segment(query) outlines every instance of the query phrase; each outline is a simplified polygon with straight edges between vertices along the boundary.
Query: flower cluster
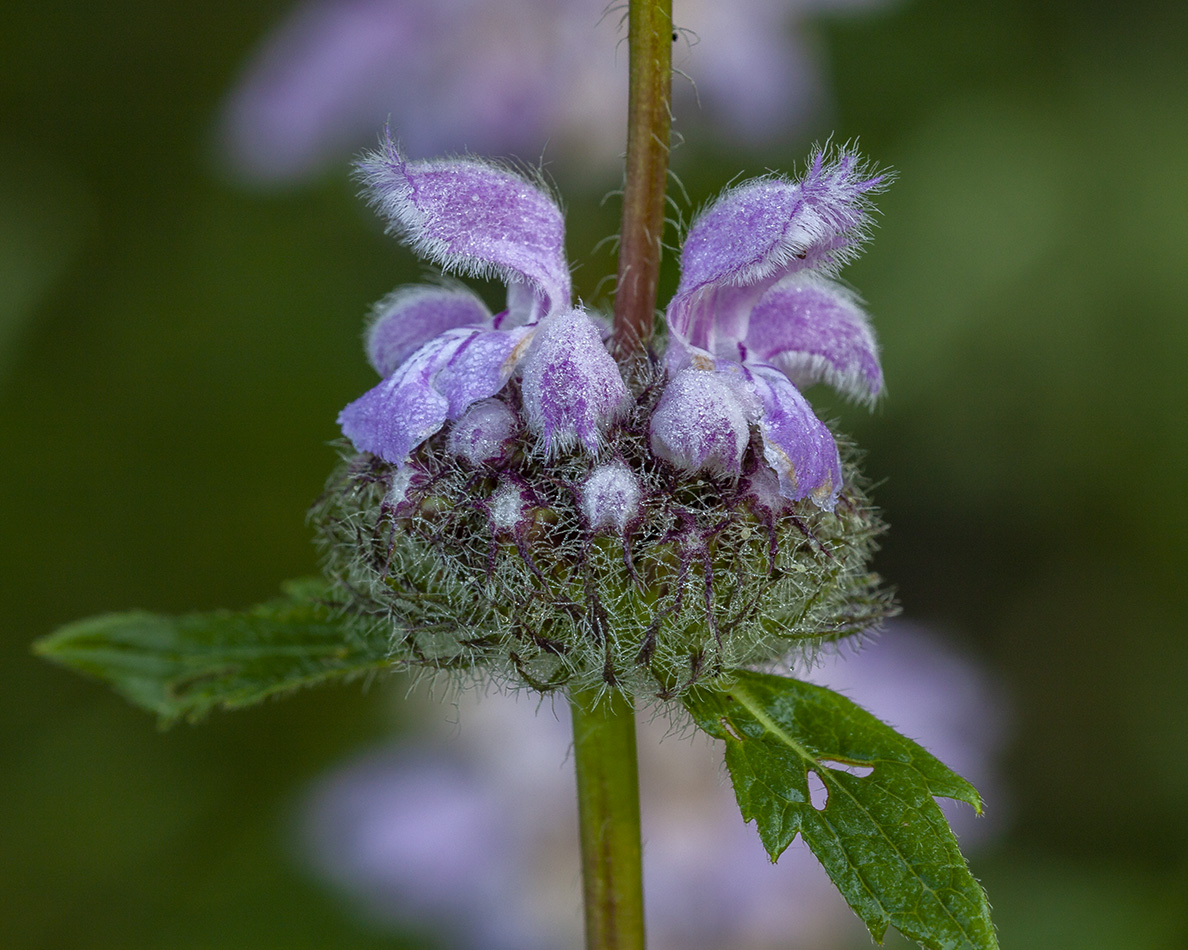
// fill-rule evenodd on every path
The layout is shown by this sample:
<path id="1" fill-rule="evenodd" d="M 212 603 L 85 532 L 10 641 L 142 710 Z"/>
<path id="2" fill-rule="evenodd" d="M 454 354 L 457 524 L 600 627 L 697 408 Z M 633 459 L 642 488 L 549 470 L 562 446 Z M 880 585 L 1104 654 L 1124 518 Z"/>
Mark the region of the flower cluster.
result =
<path id="1" fill-rule="evenodd" d="M 666 313 L 668 348 L 664 357 L 615 362 L 607 348 L 605 321 L 574 305 L 564 256 L 562 211 L 544 186 L 506 168 L 475 159 L 410 162 L 389 139 L 358 168 L 372 202 L 401 239 L 448 274 L 496 276 L 507 284 L 507 308 L 494 315 L 470 289 L 451 283 L 400 288 L 377 305 L 365 346 L 382 382 L 341 411 L 339 423 L 354 449 L 316 512 L 330 572 L 360 609 L 389 619 L 396 653 L 430 667 L 484 668 L 543 690 L 577 681 L 670 697 L 707 677 L 870 627 L 888 613 L 891 603 L 865 565 L 880 527 L 832 434 L 814 415 L 800 388 L 824 380 L 849 395 L 873 401 L 883 385 L 874 337 L 856 297 L 832 279 L 867 236 L 868 196 L 883 186 L 886 176 L 867 175 L 855 155 L 816 156 L 799 182 L 773 175 L 733 187 L 696 218 L 682 244 L 682 279 Z"/>
<path id="2" fill-rule="evenodd" d="M 844 153 L 830 166 L 818 152 L 800 183 L 774 176 L 745 183 L 726 192 L 695 221 L 682 247 L 682 280 L 667 310 L 669 386 L 653 419 L 652 443 L 655 453 L 685 468 L 708 468 L 738 474 L 751 425 L 758 424 L 765 460 L 778 477 L 780 494 L 792 502 L 808 496 L 822 507 L 832 508 L 841 484 L 841 466 L 833 436 L 814 414 L 799 389 L 823 380 L 849 395 L 875 399 L 883 385 L 875 341 L 866 316 L 852 294 L 829 278 L 856 251 L 865 237 L 868 214 L 863 197 L 883 186 L 887 176 L 864 177 L 856 155 Z"/>

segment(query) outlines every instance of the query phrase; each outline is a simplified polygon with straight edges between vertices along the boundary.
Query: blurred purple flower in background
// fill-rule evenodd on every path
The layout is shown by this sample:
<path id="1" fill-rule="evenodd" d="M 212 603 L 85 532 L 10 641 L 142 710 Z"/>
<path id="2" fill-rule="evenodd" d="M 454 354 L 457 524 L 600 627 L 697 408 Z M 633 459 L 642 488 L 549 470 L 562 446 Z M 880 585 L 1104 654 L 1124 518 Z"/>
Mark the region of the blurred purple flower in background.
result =
<path id="1" fill-rule="evenodd" d="M 363 756 L 321 780 L 309 796 L 304 827 L 309 860 L 317 874 L 345 893 L 373 918 L 432 926 L 454 946 L 499 950 L 542 950 L 581 943 L 581 914 L 568 711 L 525 693 L 513 697 L 492 693 L 476 701 L 470 693 L 460 701 L 460 724 L 446 725 L 439 714 L 429 735 Z M 794 945 L 826 948 L 865 943 L 865 932 L 807 848 L 797 843 L 772 866 L 752 825 L 742 823 L 716 742 L 668 734 L 668 721 L 658 718 L 640 728 L 645 889 L 650 945 L 660 950 L 708 950 L 722 946 L 758 950 Z M 971 809 L 947 800 L 942 804 L 966 846 L 1002 829 L 1004 813 L 994 767 L 1006 735 L 1004 702 L 986 675 L 921 628 L 897 621 L 880 640 L 849 657 L 829 656 L 804 677 L 837 689 L 913 738 L 983 790 L 990 818 L 976 819 Z"/>
<path id="2" fill-rule="evenodd" d="M 616 49 L 621 11 L 601 0 L 311 0 L 302 4 L 268 36 L 250 59 L 220 118 L 220 146 L 238 177 L 261 182 L 297 181 L 320 172 L 373 141 L 374 131 L 390 118 L 412 156 L 467 150 L 481 154 L 514 154 L 534 162 L 546 151 L 560 150 L 611 168 L 624 149 L 626 120 L 626 57 Z M 682 33 L 673 61 L 695 84 L 676 79 L 677 130 L 692 136 L 703 123 L 743 145 L 775 141 L 805 124 L 826 98 L 818 75 L 820 55 L 798 27 L 812 14 L 880 6 L 885 0 L 674 0 L 674 23 Z"/>

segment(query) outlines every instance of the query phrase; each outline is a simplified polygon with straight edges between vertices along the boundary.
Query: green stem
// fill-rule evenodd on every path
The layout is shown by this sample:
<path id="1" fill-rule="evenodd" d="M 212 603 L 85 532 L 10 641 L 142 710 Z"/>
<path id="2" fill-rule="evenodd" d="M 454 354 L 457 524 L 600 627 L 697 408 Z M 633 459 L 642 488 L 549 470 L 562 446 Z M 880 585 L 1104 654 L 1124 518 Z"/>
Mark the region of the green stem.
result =
<path id="1" fill-rule="evenodd" d="M 631 702 L 614 690 L 597 701 L 597 690 L 575 691 L 571 696 L 580 830 L 587 950 L 641 950 L 645 947 L 643 904 L 639 794 L 634 710 Z"/>
<path id="2" fill-rule="evenodd" d="M 629 65 L 629 106 L 627 152 L 613 337 L 616 350 L 623 357 L 644 351 L 652 335 L 665 215 L 665 194 L 669 159 L 672 32 L 672 0 L 630 0 L 628 29 Z"/>
<path id="3" fill-rule="evenodd" d="M 598 690 L 583 690 L 571 694 L 580 829 L 587 950 L 641 950 L 645 947 L 638 772 L 634 710 L 630 700 L 613 690 L 598 700 Z M 615 351 L 623 358 L 645 352 L 653 330 L 664 223 L 670 127 L 672 0 L 628 0 L 629 104 L 627 152 L 613 336 Z"/>

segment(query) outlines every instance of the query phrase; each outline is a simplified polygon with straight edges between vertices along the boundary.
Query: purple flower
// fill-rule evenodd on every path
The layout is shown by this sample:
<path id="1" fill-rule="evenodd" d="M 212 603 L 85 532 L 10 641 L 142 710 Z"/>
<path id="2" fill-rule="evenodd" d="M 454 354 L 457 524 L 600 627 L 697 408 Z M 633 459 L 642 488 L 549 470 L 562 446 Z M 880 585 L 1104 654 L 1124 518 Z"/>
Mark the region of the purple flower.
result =
<path id="1" fill-rule="evenodd" d="M 402 467 L 416 447 L 475 404 L 498 394 L 516 371 L 523 375 L 523 409 L 529 429 L 539 434 L 547 451 L 579 443 L 592 453 L 599 449 L 603 432 L 628 399 L 627 389 L 594 321 L 570 304 L 570 279 L 564 256 L 564 226 L 560 209 L 545 189 L 502 167 L 475 159 L 410 162 L 388 138 L 382 148 L 361 160 L 357 169 L 373 203 L 394 233 L 420 255 L 449 272 L 500 278 L 508 285 L 508 309 L 494 316 L 478 297 L 462 286 L 417 286 L 401 288 L 378 303 L 366 342 L 367 356 L 384 381 L 341 411 L 338 422 L 355 447 Z M 507 432 L 515 429 L 514 420 L 504 420 Z"/>
<path id="2" fill-rule="evenodd" d="M 616 50 L 618 16 L 605 16 L 605 3 L 580 0 L 306 0 L 264 40 L 228 100 L 221 120 L 223 147 L 236 170 L 246 178 L 271 182 L 303 179 L 364 145 L 388 117 L 414 155 L 429 155 L 465 149 L 484 154 L 516 154 L 534 161 L 544 149 L 560 149 L 610 168 L 624 148 L 627 75 L 624 55 Z M 771 142 L 802 126 L 823 104 L 818 50 L 795 29 L 807 15 L 879 5 L 886 0 L 675 0 L 674 24 L 683 37 L 674 50 L 675 65 L 693 81 L 676 80 L 674 91 L 682 135 L 696 135 L 699 125 L 747 144 Z"/>
<path id="3" fill-rule="evenodd" d="M 841 486 L 841 465 L 833 435 L 815 416 L 800 390 L 822 380 L 849 396 L 873 403 L 883 384 L 876 343 L 867 318 L 855 295 L 831 278 L 859 250 L 867 235 L 870 214 L 866 196 L 886 186 L 888 175 L 868 175 L 856 155 L 843 149 L 830 164 L 819 151 L 800 182 L 774 175 L 746 182 L 723 193 L 692 224 L 681 250 L 682 276 L 666 315 L 669 332 L 667 362 L 671 379 L 651 420 L 652 451 L 683 468 L 739 475 L 747 438 L 744 423 L 758 425 L 764 458 L 778 476 L 781 494 L 791 500 L 810 498 L 824 509 L 832 509 Z"/>

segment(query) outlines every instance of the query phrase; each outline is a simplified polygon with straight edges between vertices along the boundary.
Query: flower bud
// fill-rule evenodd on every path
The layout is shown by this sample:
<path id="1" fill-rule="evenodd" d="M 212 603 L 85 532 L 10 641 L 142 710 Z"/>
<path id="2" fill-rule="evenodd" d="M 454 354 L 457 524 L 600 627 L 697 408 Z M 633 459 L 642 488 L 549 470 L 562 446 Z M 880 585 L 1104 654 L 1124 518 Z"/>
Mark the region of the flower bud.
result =
<path id="1" fill-rule="evenodd" d="M 503 480 L 486 503 L 492 529 L 496 536 L 512 535 L 524 528 L 529 522 L 528 514 L 532 507 L 530 495 L 522 486 L 508 480 Z"/>
<path id="2" fill-rule="evenodd" d="M 755 401 L 727 375 L 695 368 L 688 368 L 678 373 L 667 385 L 651 418 L 650 427 L 652 453 L 680 469 L 691 472 L 703 471 L 736 476 L 740 474 L 743 455 L 749 441 L 749 423 L 756 413 Z"/>
<path id="3" fill-rule="evenodd" d="M 447 450 L 464 463 L 474 468 L 485 466 L 496 466 L 507 459 L 520 426 L 518 418 L 512 409 L 499 399 L 492 398 L 473 403 L 451 427 L 447 442 Z"/>
<path id="4" fill-rule="evenodd" d="M 623 462 L 616 461 L 596 466 L 591 472 L 581 490 L 581 510 L 591 530 L 610 529 L 623 536 L 629 524 L 639 516 L 641 489 L 639 480 Z"/>
<path id="5" fill-rule="evenodd" d="M 546 320 L 537 332 L 522 364 L 522 388 L 525 414 L 530 427 L 542 436 L 546 454 L 578 442 L 590 453 L 597 453 L 610 424 L 619 416 L 630 398 L 618 366 L 603 344 L 598 328 L 583 311 L 572 310 Z"/>

